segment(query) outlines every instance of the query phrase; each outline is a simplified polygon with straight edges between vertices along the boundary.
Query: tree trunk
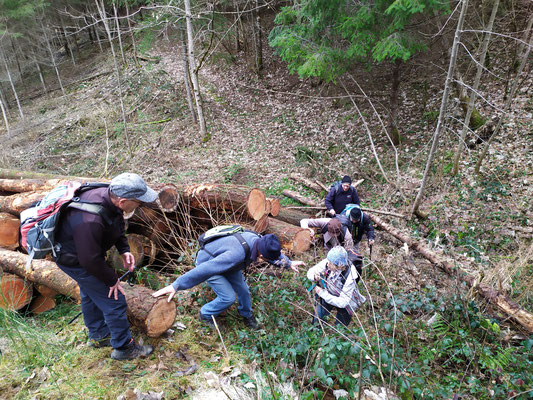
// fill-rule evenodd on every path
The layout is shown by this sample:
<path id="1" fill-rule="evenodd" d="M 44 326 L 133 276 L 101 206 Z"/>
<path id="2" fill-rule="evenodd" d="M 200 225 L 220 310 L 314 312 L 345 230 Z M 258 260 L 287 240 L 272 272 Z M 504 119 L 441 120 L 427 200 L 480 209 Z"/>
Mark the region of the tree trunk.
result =
<path id="1" fill-rule="evenodd" d="M 319 184 L 311 180 L 294 173 L 290 173 L 290 178 L 299 183 L 313 190 L 319 194 L 322 194 L 324 190 Z"/>
<path id="2" fill-rule="evenodd" d="M 190 0 L 184 0 L 188 42 L 189 68 L 193 87 L 197 110 L 199 123 L 200 123 L 200 133 L 202 136 L 202 141 L 207 141 L 211 138 L 207 133 L 206 124 L 203 109 L 203 104 L 200 89 L 198 78 L 198 73 L 194 51 L 194 35 L 192 23 L 192 17 L 191 13 Z"/>
<path id="3" fill-rule="evenodd" d="M 117 78 L 117 84 L 119 92 L 119 96 L 122 114 L 125 138 L 126 138 L 126 144 L 130 157 L 132 154 L 132 150 L 130 145 L 129 136 L 127 128 L 127 122 L 124 104 L 123 97 L 120 71 L 118 66 L 116 54 L 114 48 L 112 41 L 112 37 L 108 22 L 107 22 L 104 4 L 102 0 L 99 5 L 99 0 L 95 0 L 101 19 L 108 36 L 110 47 L 112 53 L 114 66 Z"/>
<path id="4" fill-rule="evenodd" d="M 53 174 L 30 171 L 25 171 L 10 169 L 4 169 L 0 168 L 0 179 L 33 179 L 56 180 L 73 180 L 83 182 L 102 182 L 102 179 L 90 177 L 83 177 Z"/>
<path id="5" fill-rule="evenodd" d="M 134 32 L 131 25 L 129 9 L 128 0 L 125 0 L 124 3 L 125 3 L 127 18 L 128 27 L 131 37 L 133 48 L 133 54 L 135 62 L 135 66 L 138 68 L 139 67 L 139 63 L 137 57 L 137 52 L 136 43 L 134 35 Z"/>
<path id="6" fill-rule="evenodd" d="M 4 273 L 0 278 L 0 308 L 11 310 L 19 310 L 31 302 L 33 291 L 32 286 L 30 283 L 16 275 Z"/>
<path id="7" fill-rule="evenodd" d="M 69 43 L 68 37 L 65 30 L 63 22 L 63 20 L 60 15 L 59 19 L 61 36 L 63 40 L 63 45 L 65 49 L 65 52 L 69 54 L 73 65 L 76 65 L 74 55 L 71 47 Z"/>
<path id="8" fill-rule="evenodd" d="M 14 215 L 18 216 L 20 212 L 32 206 L 36 202 L 41 200 L 48 193 L 43 191 L 38 192 L 25 192 L 12 195 L 8 196 L 0 196 L 0 212 L 7 212 Z"/>
<path id="9" fill-rule="evenodd" d="M 132 286 L 123 283 L 122 286 L 125 292 L 128 305 L 127 313 L 131 323 L 142 329 L 149 337 L 158 337 L 172 326 L 176 316 L 176 306 L 175 302 L 168 303 L 166 297 L 153 298 L 151 290 L 141 286 Z M 43 260 L 32 260 L 33 270 L 26 273 L 25 268 L 27 257 L 20 253 L 4 250 L 0 250 L 0 264 L 5 270 L 20 276 L 24 276 L 27 280 L 45 285 L 64 295 L 80 300 L 79 288 L 76 282 L 58 268 L 54 262 Z"/>
<path id="10" fill-rule="evenodd" d="M 452 277 L 457 277 L 462 281 L 466 282 L 470 287 L 474 287 L 480 295 L 496 306 L 513 320 L 524 328 L 531 334 L 533 334 L 533 315 L 528 312 L 515 303 L 504 294 L 500 293 L 488 285 L 476 282 L 476 277 L 470 275 L 440 255 L 427 248 L 423 243 L 411 238 L 406 234 L 393 227 L 374 215 L 368 214 L 371 220 L 378 226 L 393 236 L 406 244 Z"/>
<path id="11" fill-rule="evenodd" d="M 32 313 L 37 315 L 55 308 L 56 304 L 55 300 L 53 298 L 44 296 L 43 295 L 39 295 L 33 299 L 30 304 L 29 309 Z"/>
<path id="12" fill-rule="evenodd" d="M 41 26 L 43 33 L 44 37 L 50 57 L 53 66 L 55 70 L 59 85 L 63 95 L 64 96 L 66 95 L 59 72 L 55 59 L 54 54 L 49 41 L 48 36 L 46 32 L 46 28 L 44 26 L 41 21 Z"/>
<path id="13" fill-rule="evenodd" d="M 533 23 L 533 16 L 531 16 L 528 23 L 524 36 L 524 42 L 527 42 L 528 35 L 530 35 L 528 45 L 523 49 L 519 67 L 516 75 L 511 86 L 511 90 L 503 108 L 503 111 L 497 125 L 492 134 L 486 143 L 481 154 L 478 159 L 475 168 L 475 173 L 479 174 L 481 165 L 487 153 L 491 143 L 498 134 L 503 124 L 504 119 L 513 102 L 515 93 L 518 86 L 519 78 L 528 60 L 530 51 L 533 46 L 533 35 L 531 31 Z"/>
<path id="14" fill-rule="evenodd" d="M 469 99 L 465 119 L 459 140 L 457 145 L 453 163 L 452 175 L 457 175 L 459 168 L 459 163 L 464 146 L 466 137 L 470 124 L 470 120 L 472 113 L 475 108 L 474 105 L 477 98 L 477 93 L 480 83 L 481 77 L 485 63 L 485 59 L 489 43 L 494 21 L 496 16 L 499 4 L 499 0 L 494 0 L 494 3 L 492 11 L 483 41 L 481 51 L 480 58 L 478 63 L 473 87 Z"/>
<path id="15" fill-rule="evenodd" d="M 279 239 L 284 249 L 291 251 L 295 254 L 300 254 L 308 250 L 311 244 L 311 236 L 308 230 L 270 217 L 268 217 L 268 226 L 265 230 L 266 233 L 275 234 Z"/>
<path id="16" fill-rule="evenodd" d="M 47 180 L 43 179 L 6 179 L 0 178 L 0 191 L 19 193 L 24 192 L 51 190 L 52 189 L 61 183 L 62 179 L 51 179 Z"/>
<path id="17" fill-rule="evenodd" d="M 4 96 L 0 95 L 0 106 L 2 113 L 2 114 L 6 128 L 7 133 L 7 137 L 10 138 L 11 136 L 10 128 L 8 120 L 7 111 L 6 107 L 4 105 L 3 97 Z M 2 92 L 0 87 L 0 93 Z"/>
<path id="18" fill-rule="evenodd" d="M 441 104 L 437 125 L 433 136 L 433 140 L 420 188 L 413 205 L 412 210 L 412 214 L 416 214 L 419 208 L 428 178 L 430 169 L 436 154 L 438 143 L 445 120 L 447 116 L 447 108 L 450 89 L 455 67 L 460 39 L 460 35 L 462 31 L 468 5 L 468 0 L 462 0 L 462 5 L 460 14 L 455 33 L 449 65 L 448 71 L 445 83 Z"/>
<path id="19" fill-rule="evenodd" d="M 20 219 L 8 213 L 0 212 L 0 248 L 4 248 L 10 250 L 15 250 L 19 245 Z"/>
<path id="20" fill-rule="evenodd" d="M 253 14 L 255 20 L 253 25 L 254 29 L 255 58 L 255 65 L 257 74 L 260 75 L 263 68 L 263 61 L 262 40 L 262 36 L 261 19 L 259 11 L 260 9 L 260 1 L 256 0 L 256 8 Z"/>
<path id="21" fill-rule="evenodd" d="M 184 81 L 186 92 L 188 105 L 194 122 L 195 124 L 198 123 L 197 117 L 194 108 L 190 84 L 190 72 L 187 51 L 187 45 L 185 40 L 184 33 L 182 29 L 180 29 L 180 36 L 182 51 L 184 70 Z"/>
<path id="22" fill-rule="evenodd" d="M 290 209 L 282 207 L 279 213 L 276 217 L 276 219 L 280 220 L 285 222 L 296 226 L 300 226 L 300 221 L 303 219 L 311 218 L 311 215 L 301 211 L 294 209 Z M 325 211 L 325 206 L 324 209 Z"/>
<path id="23" fill-rule="evenodd" d="M 392 83 L 391 87 L 390 100 L 389 128 L 388 129 L 391 141 L 395 145 L 399 145 L 401 140 L 397 124 L 397 114 L 399 94 L 399 90 L 401 81 L 400 78 L 401 64 L 402 64 L 400 60 L 396 60 L 392 73 L 391 81 Z"/>
<path id="24" fill-rule="evenodd" d="M 305 204 L 314 207 L 319 207 L 323 204 L 321 202 L 317 201 L 307 198 L 296 192 L 288 189 L 282 190 L 282 194 L 303 204 Z"/>
<path id="25" fill-rule="evenodd" d="M 126 61 L 124 53 L 122 41 L 121 36 L 120 24 L 119 22 L 116 4 L 113 0 L 113 5 L 115 24 L 118 38 L 119 42 L 119 46 L 123 63 L 126 64 Z"/>
<path id="26" fill-rule="evenodd" d="M 24 116 L 20 102 L 15 86 L 13 81 L 7 61 L 4 53 L 2 51 L 1 55 L 7 73 L 8 79 L 14 95 L 18 108 L 19 113 L 22 119 L 24 120 Z"/>
<path id="27" fill-rule="evenodd" d="M 47 94 L 48 92 L 48 91 L 44 78 L 40 64 L 36 61 L 38 60 L 34 60 L 39 76 L 41 83 L 43 87 L 44 93 Z"/>

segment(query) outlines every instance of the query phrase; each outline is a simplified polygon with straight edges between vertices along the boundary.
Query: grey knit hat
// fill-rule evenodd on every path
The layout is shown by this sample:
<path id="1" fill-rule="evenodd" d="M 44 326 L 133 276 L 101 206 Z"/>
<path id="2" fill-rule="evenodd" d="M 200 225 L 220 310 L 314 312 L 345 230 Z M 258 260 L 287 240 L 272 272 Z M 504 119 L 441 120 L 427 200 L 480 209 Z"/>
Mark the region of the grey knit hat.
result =
<path id="1" fill-rule="evenodd" d="M 331 262 L 337 266 L 346 266 L 349 264 L 347 251 L 341 246 L 335 246 L 328 252 L 327 256 L 327 260 Z"/>

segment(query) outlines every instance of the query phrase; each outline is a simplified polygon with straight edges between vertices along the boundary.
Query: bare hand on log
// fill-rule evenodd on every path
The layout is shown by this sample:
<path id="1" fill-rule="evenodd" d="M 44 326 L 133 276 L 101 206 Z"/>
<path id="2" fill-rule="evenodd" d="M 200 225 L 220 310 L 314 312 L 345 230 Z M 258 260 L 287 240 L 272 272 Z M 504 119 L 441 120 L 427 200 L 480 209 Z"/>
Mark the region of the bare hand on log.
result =
<path id="1" fill-rule="evenodd" d="M 129 270 L 132 273 L 135 267 L 135 259 L 132 253 L 131 252 L 128 252 L 121 254 L 122 259 L 124 268 Z"/>
<path id="2" fill-rule="evenodd" d="M 291 261 L 290 269 L 297 273 L 299 272 L 299 266 L 306 266 L 305 262 L 301 261 Z"/>
<path id="3" fill-rule="evenodd" d="M 115 285 L 111 287 L 110 288 L 108 296 L 109 299 L 113 294 L 115 300 L 118 300 L 118 291 L 122 293 L 125 297 L 125 293 L 124 290 L 121 285 L 121 283 L 119 279 L 117 279 L 117 281 Z"/>
<path id="4" fill-rule="evenodd" d="M 153 297 L 158 297 L 164 295 L 169 294 L 167 301 L 168 302 L 170 302 L 174 296 L 176 292 L 172 286 L 173 285 L 170 285 L 157 291 L 152 294 Z"/>

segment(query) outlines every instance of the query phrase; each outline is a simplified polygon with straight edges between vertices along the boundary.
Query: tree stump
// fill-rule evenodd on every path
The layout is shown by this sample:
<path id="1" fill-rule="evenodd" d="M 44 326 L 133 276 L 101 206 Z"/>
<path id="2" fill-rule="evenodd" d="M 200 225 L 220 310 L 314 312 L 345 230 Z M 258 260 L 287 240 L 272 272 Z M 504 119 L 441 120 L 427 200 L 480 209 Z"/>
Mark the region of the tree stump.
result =
<path id="1" fill-rule="evenodd" d="M 19 310 L 30 303 L 32 298 L 33 290 L 31 283 L 16 275 L 5 273 L 0 278 L 0 307 L 9 310 Z"/>

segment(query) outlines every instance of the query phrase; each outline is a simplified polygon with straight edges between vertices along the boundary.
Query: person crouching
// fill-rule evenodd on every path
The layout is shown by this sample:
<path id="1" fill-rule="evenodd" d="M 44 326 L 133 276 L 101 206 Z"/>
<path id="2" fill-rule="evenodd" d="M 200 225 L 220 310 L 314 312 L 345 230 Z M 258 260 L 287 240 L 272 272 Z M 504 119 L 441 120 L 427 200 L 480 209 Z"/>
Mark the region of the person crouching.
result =
<path id="1" fill-rule="evenodd" d="M 342 246 L 336 246 L 329 251 L 326 258 L 308 270 L 307 278 L 317 283 L 314 289 L 317 301 L 316 308 L 316 314 L 313 318 L 313 325 L 318 324 L 318 319 L 323 320 L 330 314 L 333 309 L 337 309 L 336 320 L 336 325 L 340 324 L 348 326 L 356 309 L 366 301 L 366 298 L 360 294 L 357 288 L 357 281 L 359 276 L 355 266 L 349 260 L 347 251 Z"/>

